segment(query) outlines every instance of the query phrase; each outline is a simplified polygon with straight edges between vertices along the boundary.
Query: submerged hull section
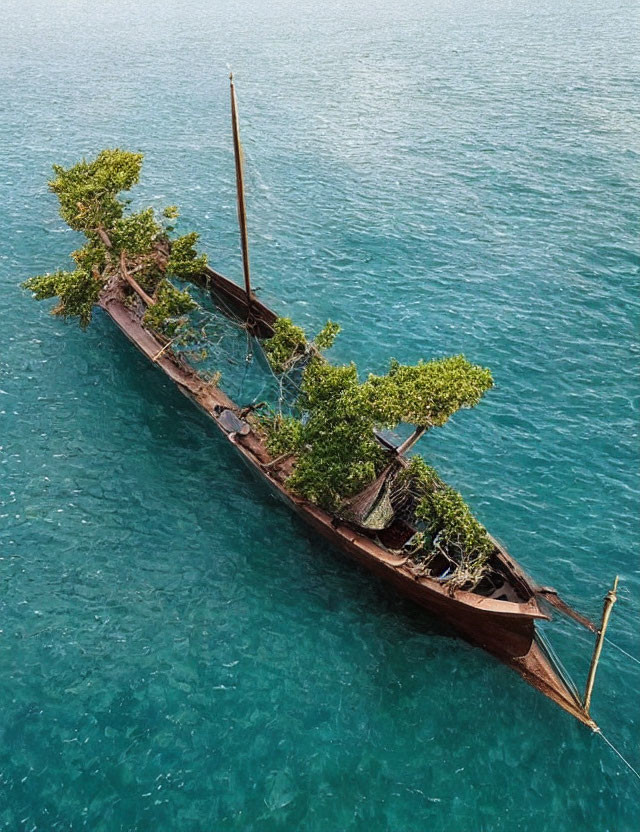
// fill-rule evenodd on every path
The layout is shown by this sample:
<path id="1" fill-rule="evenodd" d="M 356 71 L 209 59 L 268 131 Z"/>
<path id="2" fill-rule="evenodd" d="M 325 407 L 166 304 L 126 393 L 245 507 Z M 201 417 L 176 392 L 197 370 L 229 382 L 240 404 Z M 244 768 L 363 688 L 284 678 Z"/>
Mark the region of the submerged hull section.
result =
<path id="1" fill-rule="evenodd" d="M 540 608 L 536 599 L 536 589 L 518 565 L 501 550 L 501 564 L 512 577 L 514 585 L 528 589 L 529 600 L 519 603 L 483 597 L 463 590 L 450 591 L 434 578 L 416 575 L 411 569 L 406 557 L 393 553 L 347 525 L 341 523 L 318 507 L 290 493 L 270 466 L 271 460 L 258 433 L 253 431 L 242 434 L 232 429 L 222 415 L 231 411 L 236 414 L 239 408 L 219 388 L 205 382 L 188 364 L 172 354 L 156 336 L 142 326 L 139 317 L 125 304 L 122 285 L 115 280 L 104 289 L 99 304 L 135 346 L 173 381 L 179 389 L 211 417 L 227 440 L 236 448 L 246 462 L 300 517 L 328 541 L 371 572 L 392 585 L 402 594 L 457 630 L 466 640 L 484 649 L 519 673 L 525 680 L 587 726 L 596 727 L 577 699 L 558 674 L 536 640 L 535 620 L 550 618 Z M 275 319 L 275 313 L 257 302 L 252 311 L 252 326 L 267 332 Z M 242 306 L 241 290 L 225 278 L 210 272 L 216 291 L 226 292 L 227 284 L 235 289 L 224 299 Z"/>

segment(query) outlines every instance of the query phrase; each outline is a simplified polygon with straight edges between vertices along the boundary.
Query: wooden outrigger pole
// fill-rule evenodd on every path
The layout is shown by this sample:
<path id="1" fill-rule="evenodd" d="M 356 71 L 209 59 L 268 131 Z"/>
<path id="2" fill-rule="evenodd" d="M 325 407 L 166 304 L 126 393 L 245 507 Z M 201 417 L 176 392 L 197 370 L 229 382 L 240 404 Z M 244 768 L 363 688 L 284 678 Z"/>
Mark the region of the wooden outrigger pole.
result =
<path id="1" fill-rule="evenodd" d="M 584 709 L 586 714 L 589 715 L 592 693 L 598 664 L 602 650 L 605 635 L 612 609 L 617 599 L 617 591 L 619 576 L 615 576 L 613 588 L 607 594 L 604 601 L 602 620 L 598 633 L 587 680 L 584 701 Z"/>
<path id="2" fill-rule="evenodd" d="M 230 74 L 230 88 L 231 108 L 236 176 L 237 205 L 241 239 L 245 290 L 248 308 L 251 312 L 253 297 L 251 288 L 248 240 L 244 186 L 242 155 L 239 132 L 237 104 L 232 72 Z"/>

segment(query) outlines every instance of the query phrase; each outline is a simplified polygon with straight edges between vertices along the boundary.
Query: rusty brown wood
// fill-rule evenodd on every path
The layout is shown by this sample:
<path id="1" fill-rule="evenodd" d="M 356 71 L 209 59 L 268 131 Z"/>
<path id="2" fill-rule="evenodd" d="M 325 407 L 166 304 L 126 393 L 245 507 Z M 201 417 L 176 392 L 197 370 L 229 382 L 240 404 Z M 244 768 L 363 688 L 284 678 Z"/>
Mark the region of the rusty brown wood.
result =
<path id="1" fill-rule="evenodd" d="M 105 230 L 102 226 L 97 226 L 96 232 L 100 238 L 107 249 L 112 249 L 112 243 L 108 235 Z"/>
<path id="2" fill-rule="evenodd" d="M 278 316 L 253 294 L 250 306 L 247 302 L 245 291 L 235 283 L 211 268 L 207 266 L 201 277 L 195 279 L 198 283 L 211 292 L 215 299 L 216 294 L 224 297 L 227 304 L 231 306 L 234 311 L 238 311 L 245 319 L 251 318 L 255 321 L 254 332 L 260 337 L 267 338 L 273 336 L 273 326 Z"/>
<path id="3" fill-rule="evenodd" d="M 415 430 L 402 444 L 397 447 L 396 452 L 399 456 L 406 454 L 408 450 L 410 450 L 424 434 L 428 428 L 425 426 L 418 426 Z"/>
<path id="4" fill-rule="evenodd" d="M 592 632 L 596 632 L 598 627 L 588 618 L 572 608 L 563 600 L 559 596 L 556 590 L 548 587 L 541 587 L 536 590 L 536 594 L 549 604 L 553 606 L 568 617 L 571 618 Z"/>

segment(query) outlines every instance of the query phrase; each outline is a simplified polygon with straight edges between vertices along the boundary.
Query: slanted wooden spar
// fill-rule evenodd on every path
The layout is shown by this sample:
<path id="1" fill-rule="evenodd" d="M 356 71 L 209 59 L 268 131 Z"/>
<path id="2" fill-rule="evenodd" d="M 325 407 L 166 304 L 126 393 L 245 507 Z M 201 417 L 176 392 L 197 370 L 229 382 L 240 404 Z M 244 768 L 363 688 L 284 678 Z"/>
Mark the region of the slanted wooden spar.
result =
<path id="1" fill-rule="evenodd" d="M 590 710 L 591 699 L 597 668 L 601 653 L 606 631 L 613 606 L 617 599 L 617 591 L 619 576 L 615 576 L 613 588 L 607 593 L 604 602 L 602 620 L 598 633 L 587 680 L 584 701 L 584 708 L 586 713 L 589 714 Z"/>
<path id="2" fill-rule="evenodd" d="M 405 455 L 418 441 L 423 436 L 427 429 L 427 426 L 418 426 L 415 430 L 397 449 L 397 455 Z"/>
<path id="3" fill-rule="evenodd" d="M 244 281 L 247 303 L 250 309 L 253 301 L 251 286 L 249 256 L 248 236 L 246 218 L 246 209 L 244 189 L 244 180 L 241 145 L 240 143 L 237 104 L 232 72 L 230 77 L 230 91 L 235 163 L 238 218 L 240 229 L 243 264 Z"/>

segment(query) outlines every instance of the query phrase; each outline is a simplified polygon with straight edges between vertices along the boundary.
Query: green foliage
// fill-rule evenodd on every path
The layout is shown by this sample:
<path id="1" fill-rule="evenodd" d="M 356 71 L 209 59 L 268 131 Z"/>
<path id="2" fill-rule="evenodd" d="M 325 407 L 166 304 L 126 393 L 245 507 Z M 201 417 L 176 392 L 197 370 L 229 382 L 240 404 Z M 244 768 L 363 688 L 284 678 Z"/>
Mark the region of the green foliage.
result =
<path id="1" fill-rule="evenodd" d="M 389 373 L 383 376 L 370 375 L 365 382 L 360 383 L 355 365 L 333 366 L 316 354 L 304 370 L 297 407 L 303 417 L 299 421 L 298 457 L 295 469 L 288 483 L 293 490 L 328 509 L 335 510 L 343 500 L 355 494 L 375 478 L 384 463 L 386 455 L 374 437 L 374 429 L 392 428 L 403 422 L 424 426 L 441 425 L 460 407 L 474 405 L 492 384 L 490 371 L 470 364 L 462 355 L 410 366 L 392 362 Z M 281 372 L 291 363 L 292 357 L 306 350 L 303 331 L 286 319 L 279 319 L 275 326 L 276 334 L 264 345 L 272 366 Z M 329 321 L 322 344 L 331 343 L 337 332 L 337 326 Z"/>
<path id="2" fill-rule="evenodd" d="M 153 208 L 148 208 L 142 211 L 123 216 L 115 220 L 109 234 L 115 252 L 126 251 L 128 256 L 147 254 L 152 252 L 154 242 L 164 236 L 164 228 L 156 221 Z"/>
<path id="3" fill-rule="evenodd" d="M 296 452 L 300 450 L 302 439 L 302 425 L 300 421 L 294 417 L 277 414 L 275 416 L 264 421 L 268 429 L 267 447 L 270 453 L 275 456 Z"/>
<path id="4" fill-rule="evenodd" d="M 121 191 L 130 189 L 139 179 L 143 156 L 118 149 L 108 149 L 103 151 L 90 163 L 85 160 L 67 169 L 59 165 L 52 166 L 57 177 L 49 182 L 49 187 L 59 198 L 61 216 L 72 229 L 91 234 L 99 227 L 110 228 L 123 212 L 123 205 L 117 198 L 117 194 Z"/>
<path id="5" fill-rule="evenodd" d="M 391 427 L 402 422 L 428 427 L 444 425 L 452 414 L 463 407 L 473 407 L 479 402 L 483 394 L 494 385 L 490 370 L 469 363 L 462 354 L 413 365 L 402 365 L 392 360 L 388 374 L 381 376 L 370 375 L 365 385 L 365 396 L 376 412 L 376 418 L 379 423 Z"/>
<path id="6" fill-rule="evenodd" d="M 55 177 L 48 185 L 59 199 L 61 216 L 72 229 L 85 232 L 87 244 L 71 253 L 77 268 L 73 271 L 63 271 L 32 278 L 24 284 L 38 299 L 59 296 L 60 301 L 53 314 L 77 317 L 84 328 L 91 320 L 91 307 L 97 302 L 99 295 L 121 252 L 125 252 L 129 268 L 133 265 L 137 280 L 148 293 L 153 294 L 160 287 L 159 303 L 146 317 L 160 331 L 175 330 L 176 324 L 167 321 L 184 313 L 180 309 L 192 308 L 195 303 L 188 294 L 179 292 L 164 280 L 165 271 L 185 280 L 202 272 L 206 264 L 206 255 L 198 255 L 195 246 L 199 236 L 193 232 L 177 239 L 171 244 L 171 255 L 167 263 L 168 231 L 157 219 L 152 208 L 125 215 L 127 201 L 119 198 L 120 192 L 128 190 L 139 181 L 143 156 L 118 149 L 106 149 L 91 161 L 83 160 L 67 169 L 54 164 Z M 172 219 L 178 216 L 178 208 L 169 205 L 163 212 L 163 218 Z"/>
<path id="7" fill-rule="evenodd" d="M 337 336 L 341 329 L 340 325 L 329 320 L 328 320 L 313 341 L 317 347 L 322 350 L 330 349 L 333 345 Z"/>
<path id="8" fill-rule="evenodd" d="M 415 512 L 416 518 L 424 522 L 432 538 L 437 539 L 441 550 L 446 552 L 459 567 L 453 574 L 452 581 L 460 585 L 466 582 L 474 584 L 480 579 L 489 558 L 495 550 L 495 546 L 485 529 L 473 515 L 468 505 L 457 491 L 443 482 L 434 469 L 426 464 L 422 458 L 415 456 L 400 477 L 408 484 L 412 492 L 419 497 Z"/>
<path id="9" fill-rule="evenodd" d="M 178 207 L 174 205 L 171 205 L 164 208 L 162 213 L 164 218 L 169 219 L 176 219 L 179 215 L 179 211 Z"/>
<path id="10" fill-rule="evenodd" d="M 104 246 L 93 241 L 90 241 L 82 247 L 72 252 L 71 256 L 80 270 L 91 272 L 95 270 L 102 271 L 106 264 L 106 256 Z"/>
<path id="11" fill-rule="evenodd" d="M 385 454 L 373 434 L 374 418 L 362 395 L 362 385 L 358 382 L 356 365 L 334 366 L 317 357 L 310 362 L 303 375 L 299 405 L 306 417 L 300 421 L 300 451 L 295 469 L 287 484 L 293 490 L 310 500 L 330 510 L 336 510 L 344 498 L 358 492 L 376 476 L 384 463 Z"/>
<path id="12" fill-rule="evenodd" d="M 198 255 L 196 246 L 199 236 L 195 231 L 172 240 L 170 256 L 166 268 L 167 273 L 173 275 L 178 278 L 188 280 L 191 276 L 202 274 L 207 264 L 207 258 L 205 254 Z"/>
<path id="13" fill-rule="evenodd" d="M 297 326 L 289 318 L 281 317 L 273 323 L 274 335 L 264 342 L 264 350 L 270 365 L 275 373 L 284 373 L 296 359 L 305 355 L 307 350 L 307 340 L 303 329 Z"/>
<path id="14" fill-rule="evenodd" d="M 188 291 L 181 291 L 174 287 L 168 280 L 164 279 L 158 286 L 156 293 L 156 303 L 152 306 L 148 307 L 143 318 L 144 325 L 170 337 L 176 336 L 180 329 L 185 329 L 187 314 L 198 306 Z"/>
<path id="15" fill-rule="evenodd" d="M 53 310 L 53 314 L 65 317 L 77 317 L 82 328 L 86 328 L 91 319 L 92 309 L 98 299 L 102 284 L 102 280 L 98 279 L 89 271 L 80 268 L 72 272 L 60 270 L 54 273 L 33 277 L 23 283 L 23 287 L 32 291 L 37 300 L 59 296 L 59 303 Z"/>
<path id="16" fill-rule="evenodd" d="M 319 353 L 319 351 L 329 349 L 333 344 L 341 326 L 329 320 L 310 344 L 303 329 L 297 326 L 288 318 L 278 318 L 273 325 L 274 335 L 264 342 L 264 350 L 271 367 L 277 373 L 284 373 L 306 356 Z"/>

